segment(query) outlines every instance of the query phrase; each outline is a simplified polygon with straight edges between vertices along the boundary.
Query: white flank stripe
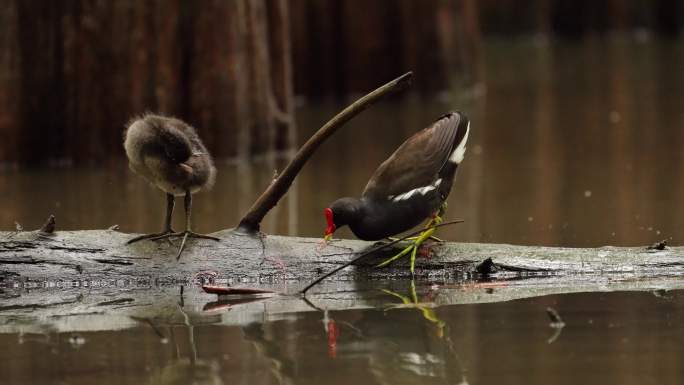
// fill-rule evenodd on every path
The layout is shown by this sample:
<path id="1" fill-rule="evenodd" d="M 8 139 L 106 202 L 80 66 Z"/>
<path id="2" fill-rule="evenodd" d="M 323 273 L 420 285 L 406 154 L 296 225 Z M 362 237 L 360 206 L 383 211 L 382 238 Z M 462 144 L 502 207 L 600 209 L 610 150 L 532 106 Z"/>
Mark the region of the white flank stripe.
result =
<path id="1" fill-rule="evenodd" d="M 453 163 L 460 164 L 464 158 L 466 150 L 466 143 L 468 138 L 470 126 L 470 122 L 468 122 L 467 130 L 462 140 L 454 151 L 449 159 L 449 161 Z"/>
<path id="2" fill-rule="evenodd" d="M 389 196 L 389 199 L 396 201 L 400 201 L 410 199 L 414 195 L 418 193 L 422 195 L 426 195 L 427 193 L 436 189 L 442 183 L 442 178 L 438 179 L 431 185 L 426 186 L 414 189 L 402 194 L 395 196 Z"/>

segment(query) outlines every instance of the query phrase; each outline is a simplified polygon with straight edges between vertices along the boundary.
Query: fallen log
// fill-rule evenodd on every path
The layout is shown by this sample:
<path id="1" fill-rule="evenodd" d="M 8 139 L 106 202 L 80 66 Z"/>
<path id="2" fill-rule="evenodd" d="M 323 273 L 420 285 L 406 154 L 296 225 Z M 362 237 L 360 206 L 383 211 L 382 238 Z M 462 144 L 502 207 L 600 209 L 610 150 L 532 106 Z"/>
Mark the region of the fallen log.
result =
<path id="1" fill-rule="evenodd" d="M 298 291 L 314 278 L 351 260 L 375 244 L 356 240 L 337 240 L 324 248 L 320 248 L 320 239 L 277 236 L 246 236 L 227 230 L 214 233 L 221 241 L 192 240 L 180 262 L 175 259 L 175 247 L 163 241 L 126 245 L 125 241 L 134 236 L 113 230 L 84 231 L 0 233 L 0 332 L 27 332 L 106 330 L 134 327 L 142 322 L 157 325 L 182 325 L 188 316 L 194 325 L 204 323 L 243 324 L 278 315 L 302 311 L 339 310 L 395 306 L 396 298 L 385 294 L 388 290 L 408 296 L 413 284 L 408 273 L 408 259 L 398 261 L 390 267 L 379 269 L 374 266 L 397 249 L 369 255 L 313 288 L 305 299 Z M 662 250 L 632 247 L 568 248 L 469 243 L 442 243 L 433 245 L 431 258 L 418 258 L 415 281 L 419 298 L 430 298 L 427 302 L 414 305 L 420 307 L 504 301 L 545 295 L 591 291 L 650 290 L 657 294 L 684 287 L 684 247 L 668 247 Z M 200 289 L 203 284 L 274 291 L 273 295 L 227 298 L 205 293 Z"/>
<path id="2" fill-rule="evenodd" d="M 114 282 L 138 283 L 144 286 L 162 283 L 187 284 L 196 280 L 228 285 L 241 284 L 266 288 L 286 283 L 290 294 L 318 276 L 348 262 L 376 244 L 355 240 L 336 240 L 323 247 L 320 239 L 266 235 L 246 235 L 230 230 L 213 233 L 221 241 L 192 240 L 180 261 L 174 258 L 175 247 L 167 241 L 146 241 L 126 246 L 126 241 L 136 235 L 110 230 L 87 230 L 46 233 L 41 231 L 25 232 L 0 232 L 0 281 L 3 285 L 72 282 L 76 285 L 106 286 Z M 418 258 L 416 277 L 448 280 L 463 277 L 496 277 L 544 275 L 548 276 L 629 274 L 638 277 L 674 276 L 684 274 L 684 247 L 668 247 L 663 250 L 633 247 L 574 248 L 517 246 L 500 244 L 456 243 L 432 243 L 429 258 Z M 407 258 L 394 262 L 390 268 L 374 268 L 378 263 L 404 246 L 398 244 L 356 261 L 354 265 L 327 279 L 336 281 L 353 279 L 360 273 L 365 280 L 410 277 Z"/>

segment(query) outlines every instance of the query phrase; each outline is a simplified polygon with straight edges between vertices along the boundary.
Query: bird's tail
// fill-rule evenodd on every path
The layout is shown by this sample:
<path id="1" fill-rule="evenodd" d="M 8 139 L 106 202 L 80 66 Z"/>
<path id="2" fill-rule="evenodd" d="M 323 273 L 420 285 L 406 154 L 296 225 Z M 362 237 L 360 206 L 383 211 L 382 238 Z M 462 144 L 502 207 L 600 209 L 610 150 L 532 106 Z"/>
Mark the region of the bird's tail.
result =
<path id="1" fill-rule="evenodd" d="M 469 134 L 470 128 L 470 121 L 466 115 L 460 112 L 456 112 L 459 116 L 459 121 L 455 138 L 454 142 L 454 146 L 449 159 L 450 162 L 459 165 L 463 160 L 465 155 L 467 142 Z"/>

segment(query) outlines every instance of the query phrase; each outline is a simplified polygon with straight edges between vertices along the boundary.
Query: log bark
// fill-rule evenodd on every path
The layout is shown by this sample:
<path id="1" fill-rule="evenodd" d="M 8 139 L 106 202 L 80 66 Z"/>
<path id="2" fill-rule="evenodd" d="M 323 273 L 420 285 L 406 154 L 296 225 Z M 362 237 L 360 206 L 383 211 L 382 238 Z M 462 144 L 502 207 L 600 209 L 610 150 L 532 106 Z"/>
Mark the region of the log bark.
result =
<path id="1" fill-rule="evenodd" d="M 373 266 L 398 249 L 370 255 L 313 288 L 305 298 L 298 293 L 312 279 L 351 260 L 375 244 L 356 240 L 337 240 L 322 249 L 319 239 L 264 235 L 259 237 L 241 235 L 229 229 L 213 233 L 222 241 L 192 240 L 179 262 L 174 258 L 178 248 L 166 242 L 141 242 L 129 246 L 124 243 L 135 235 L 109 230 L 64 231 L 49 233 L 49 225 L 46 231 L 0 232 L 0 332 L 40 333 L 45 331 L 111 330 L 136 326 L 142 322 L 157 326 L 183 324 L 189 314 L 193 323 L 216 322 L 241 325 L 270 316 L 301 311 L 337 310 L 389 306 L 397 299 L 383 293 L 379 287 L 405 294 L 411 290 L 409 277 L 408 260 L 399 260 L 389 268 L 378 269 Z M 654 294 L 667 296 L 667 290 L 684 288 L 684 247 L 667 247 L 662 250 L 639 247 L 566 248 L 470 243 L 442 243 L 431 246 L 431 258 L 418 258 L 416 273 L 420 295 L 429 294 L 430 302 L 414 305 L 419 308 L 445 305 L 505 301 L 536 296 L 589 291 L 630 290 L 652 290 Z M 204 284 L 272 290 L 275 294 L 227 299 L 204 293 L 199 286 Z M 66 316 L 73 322 L 62 322 Z"/>
<path id="2" fill-rule="evenodd" d="M 174 284 L 187 283 L 200 277 L 222 284 L 242 284 L 264 287 L 285 283 L 291 284 L 287 291 L 294 293 L 297 285 L 301 286 L 323 273 L 349 261 L 376 244 L 357 240 L 336 240 L 324 247 L 320 239 L 269 235 L 247 236 L 227 229 L 211 234 L 221 239 L 219 243 L 209 240 L 191 240 L 180 261 L 176 262 L 177 247 L 165 241 L 145 241 L 129 245 L 124 243 L 135 235 L 111 230 L 86 230 L 81 231 L 62 231 L 51 234 L 37 232 L 0 232 L 0 282 L 7 286 L 13 283 L 42 282 L 73 282 L 77 285 L 85 283 L 124 281 L 146 285 L 165 283 Z M 542 275 L 546 276 L 595 275 L 646 277 L 677 275 L 684 273 L 684 247 L 668 247 L 661 251 L 640 247 L 569 248 L 445 242 L 432 244 L 430 258 L 419 258 L 416 265 L 417 276 L 448 280 L 471 275 L 497 277 Z M 344 270 L 329 280 L 342 282 L 363 272 L 365 279 L 409 277 L 408 259 L 402 259 L 392 264 L 392 268 L 378 269 L 373 267 L 403 246 L 399 245 L 372 254 L 355 263 L 355 267 Z"/>

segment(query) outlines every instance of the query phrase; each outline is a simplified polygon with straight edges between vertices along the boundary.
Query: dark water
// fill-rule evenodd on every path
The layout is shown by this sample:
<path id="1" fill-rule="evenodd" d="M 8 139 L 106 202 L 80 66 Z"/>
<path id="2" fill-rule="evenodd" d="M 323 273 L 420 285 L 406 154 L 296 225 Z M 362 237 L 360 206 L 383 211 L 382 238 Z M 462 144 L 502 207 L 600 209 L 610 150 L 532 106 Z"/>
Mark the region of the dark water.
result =
<path id="1" fill-rule="evenodd" d="M 448 240 L 574 246 L 641 245 L 664 239 L 681 245 L 684 222 L 682 165 L 684 161 L 684 44 L 667 41 L 590 40 L 543 46 L 526 40 L 516 43 L 488 42 L 479 70 L 482 82 L 474 88 L 448 90 L 431 100 L 412 96 L 402 101 L 378 105 L 357 118 L 315 154 L 284 201 L 267 217 L 263 230 L 272 233 L 320 236 L 324 226 L 321 210 L 339 196 L 359 194 L 373 170 L 408 136 L 451 108 L 469 113 L 473 129 L 468 152 L 449 201 L 448 218 L 464 218 L 466 223 L 439 233 Z M 321 312 L 277 312 L 245 313 L 242 306 L 212 313 L 192 312 L 187 321 L 178 321 L 185 308 L 171 305 L 152 317 L 160 325 L 99 314 L 65 317 L 57 311 L 46 319 L 22 318 L 27 309 L 0 310 L 0 383 L 45 384 L 284 384 L 359 383 L 377 384 L 430 383 L 449 384 L 678 384 L 684 382 L 684 335 L 681 327 L 684 311 L 682 292 L 601 292 L 545 296 L 505 302 L 459 305 L 441 304 L 430 297 L 430 285 L 419 281 L 417 299 L 430 307 L 373 308 L 336 310 L 327 315 L 340 330 L 335 342 Z M 0 227 L 13 230 L 17 221 L 26 229 L 38 228 L 49 214 L 55 214 L 60 229 L 105 228 L 117 223 L 126 232 L 153 231 L 161 225 L 164 196 L 130 173 L 123 160 L 108 167 L 1 171 L 0 176 Z M 195 197 L 195 229 L 207 232 L 233 226 L 287 158 L 276 155 L 246 162 L 220 162 L 216 188 Z M 299 108 L 300 142 L 341 106 L 320 104 Z M 554 340 L 545 307 L 556 307 L 567 325 Z M 386 298 L 387 304 L 402 302 L 379 283 L 367 290 Z M 202 307 L 208 296 L 184 304 L 190 309 Z M 508 291 L 506 287 L 476 287 L 486 298 L 487 290 Z M 409 288 L 397 294 L 413 303 Z"/>
<path id="2" fill-rule="evenodd" d="M 556 295 L 494 303 L 434 306 L 440 295 L 440 288 L 418 287 L 414 306 L 410 287 L 379 290 L 387 286 L 380 284 L 362 295 L 373 296 L 384 305 L 374 308 L 322 312 L 312 311 L 274 314 L 268 299 L 264 303 L 237 305 L 231 310 L 192 311 L 202 303 L 187 302 L 151 319 L 86 315 L 38 321 L 31 325 L 8 325 L 1 326 L 0 371 L 3 383 L 20 384 L 379 384 L 681 384 L 683 379 L 684 333 L 680 323 L 684 313 L 684 292 L 623 292 Z M 506 290 L 505 284 L 489 285 L 464 285 L 463 293 Z M 550 306 L 557 310 L 566 325 L 562 328 L 551 327 L 545 309 Z M 51 326 L 42 328 L 35 325 L 50 321 Z M 402 295 L 409 305 L 402 305 Z"/>
<path id="3" fill-rule="evenodd" d="M 452 89 L 433 99 L 412 97 L 397 103 L 383 103 L 363 113 L 324 145 L 304 169 L 286 199 L 267 218 L 263 229 L 272 233 L 320 236 L 325 225 L 321 210 L 341 195 L 359 195 L 372 171 L 407 137 L 449 109 L 459 109 L 471 115 L 473 130 L 466 159 L 449 200 L 449 218 L 464 218 L 467 222 L 440 234 L 452 240 L 576 246 L 619 245 L 639 245 L 667 238 L 680 244 L 684 217 L 680 197 L 684 195 L 682 172 L 684 139 L 684 71 L 684 46 L 678 42 L 637 43 L 618 40 L 541 46 L 525 41 L 515 44 L 494 42 L 487 45 L 481 70 L 484 79 L 475 89 Z M 0 194 L 4 199 L 0 215 L 0 229 L 13 229 L 15 220 L 28 229 L 39 227 L 50 213 L 54 213 L 61 229 L 105 228 L 118 223 L 125 232 L 155 231 L 160 225 L 164 207 L 163 195 L 130 172 L 123 160 L 107 167 L 6 171 L 0 172 Z M 275 170 L 283 168 L 284 158 L 273 156 L 246 162 L 220 162 L 217 186 L 211 191 L 195 196 L 195 225 L 198 230 L 210 231 L 233 226 L 271 179 Z M 305 105 L 298 110 L 301 142 L 339 109 L 339 105 Z"/>

